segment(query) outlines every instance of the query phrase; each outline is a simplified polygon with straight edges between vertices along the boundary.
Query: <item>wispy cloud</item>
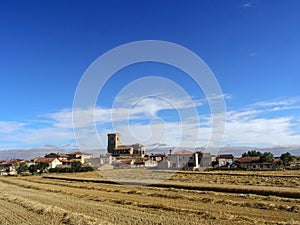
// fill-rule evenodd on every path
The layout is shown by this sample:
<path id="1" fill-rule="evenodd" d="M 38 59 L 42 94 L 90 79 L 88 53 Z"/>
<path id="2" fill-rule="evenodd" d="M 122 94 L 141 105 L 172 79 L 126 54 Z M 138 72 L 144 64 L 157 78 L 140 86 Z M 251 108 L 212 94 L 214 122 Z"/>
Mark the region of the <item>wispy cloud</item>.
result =
<path id="1" fill-rule="evenodd" d="M 105 148 L 107 135 L 108 132 L 120 132 L 122 135 L 122 141 L 126 144 L 140 142 L 154 149 L 155 147 L 154 143 L 161 143 L 171 146 L 177 146 L 198 147 L 207 145 L 209 139 L 212 131 L 212 119 L 209 113 L 197 115 L 192 113 L 188 114 L 184 114 L 183 118 L 179 118 L 171 120 L 159 116 L 161 111 L 165 111 L 167 116 L 174 110 L 174 105 L 180 109 L 189 111 L 191 107 L 207 107 L 207 100 L 199 99 L 193 101 L 194 106 L 190 105 L 190 100 L 173 98 L 173 105 L 164 100 L 152 98 L 147 98 L 142 101 L 138 101 L 133 108 L 131 105 L 111 108 L 98 107 L 94 109 L 78 110 L 81 119 L 75 128 L 80 130 L 77 140 L 84 146 L 94 148 L 100 143 L 102 148 Z M 294 111 L 300 109 L 300 97 L 286 99 L 282 98 L 271 101 L 262 101 L 251 104 L 240 109 L 236 109 L 226 112 L 226 128 L 223 145 L 264 146 L 300 144 L 300 116 Z M 59 145 L 69 143 L 75 143 L 72 120 L 72 113 L 71 109 L 63 109 L 60 111 L 39 115 L 37 120 L 25 121 L 0 121 L 0 140 L 2 149 L 20 146 L 34 146 L 48 144 L 52 144 Z M 89 129 L 96 124 L 97 130 Z M 230 99 L 230 95 L 225 95 L 224 98 Z M 292 109 L 294 113 L 289 113 Z"/>
<path id="2" fill-rule="evenodd" d="M 296 104 L 300 103 L 300 97 L 294 97 L 292 98 L 287 98 L 277 99 L 270 101 L 263 101 L 257 102 L 253 104 L 250 105 L 250 107 L 275 107 L 290 106 L 294 106 Z"/>
<path id="3" fill-rule="evenodd" d="M 242 8 L 247 8 L 252 7 L 254 3 L 249 1 L 250 2 L 246 2 L 241 5 Z"/>
<path id="4" fill-rule="evenodd" d="M 11 121 L 0 121 L 0 133 L 7 134 L 13 133 L 13 132 L 23 129 L 26 124 L 21 122 Z"/>

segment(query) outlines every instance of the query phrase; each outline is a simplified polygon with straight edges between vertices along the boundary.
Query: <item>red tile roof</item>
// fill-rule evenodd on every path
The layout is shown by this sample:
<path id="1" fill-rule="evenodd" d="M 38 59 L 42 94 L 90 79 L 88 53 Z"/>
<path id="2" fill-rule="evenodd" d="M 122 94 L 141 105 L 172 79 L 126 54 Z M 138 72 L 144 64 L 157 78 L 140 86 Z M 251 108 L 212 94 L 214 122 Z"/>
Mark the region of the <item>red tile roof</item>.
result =
<path id="1" fill-rule="evenodd" d="M 119 160 L 114 163 L 115 164 L 131 164 L 132 160 Z"/>
<path id="2" fill-rule="evenodd" d="M 229 159 L 233 159 L 234 158 L 232 154 L 220 154 L 222 155 L 218 155 L 217 158 L 222 158 Z"/>
<path id="3" fill-rule="evenodd" d="M 144 164 L 144 161 L 141 159 L 135 159 L 134 162 L 134 164 Z"/>
<path id="4" fill-rule="evenodd" d="M 44 162 L 49 163 L 53 162 L 56 158 L 39 158 L 35 159 L 35 162 L 38 162 L 36 163 L 40 162 Z"/>
<path id="5" fill-rule="evenodd" d="M 12 165 L 18 163 L 24 162 L 26 160 L 17 159 L 16 160 L 12 160 L 5 162 L 4 162 L 1 164 L 8 165 Z"/>
<path id="6" fill-rule="evenodd" d="M 235 158 L 234 160 L 235 162 L 244 163 L 253 163 L 258 162 L 260 161 L 260 157 L 242 157 L 240 158 Z"/>

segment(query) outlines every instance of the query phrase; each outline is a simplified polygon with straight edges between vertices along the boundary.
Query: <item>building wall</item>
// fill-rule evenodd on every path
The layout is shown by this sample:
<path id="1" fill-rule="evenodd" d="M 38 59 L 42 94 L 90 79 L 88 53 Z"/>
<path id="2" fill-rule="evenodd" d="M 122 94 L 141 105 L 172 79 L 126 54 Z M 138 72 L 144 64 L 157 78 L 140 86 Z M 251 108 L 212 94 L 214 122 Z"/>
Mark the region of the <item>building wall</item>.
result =
<path id="1" fill-rule="evenodd" d="M 139 144 L 135 144 L 130 146 L 133 148 L 133 154 L 139 155 L 142 156 L 146 155 L 146 149 L 143 145 Z"/>
<path id="2" fill-rule="evenodd" d="M 151 159 L 150 159 L 146 161 L 145 162 L 145 167 L 157 167 L 158 166 L 158 162 Z"/>
<path id="3" fill-rule="evenodd" d="M 87 154 L 86 156 L 86 154 L 82 154 L 81 157 L 81 163 L 84 164 L 87 160 L 92 158 L 92 155 Z"/>
<path id="4" fill-rule="evenodd" d="M 144 146 L 138 143 L 130 146 L 124 145 L 120 145 L 120 134 L 118 133 L 109 133 L 111 134 L 107 134 L 108 139 L 107 140 L 107 152 L 115 156 L 121 156 L 119 155 L 125 156 L 129 156 L 133 155 L 138 156 L 142 156 L 142 157 L 146 155 L 146 150 Z"/>
<path id="5" fill-rule="evenodd" d="M 55 159 L 50 163 L 49 164 L 49 168 L 54 168 L 59 165 L 62 165 L 62 161 L 61 163 L 57 158 Z"/>
<path id="6" fill-rule="evenodd" d="M 108 140 L 107 149 L 108 153 L 113 153 L 115 148 L 117 148 L 119 146 L 120 142 L 120 135 L 117 133 L 109 133 L 111 134 L 107 134 L 108 138 Z"/>
<path id="7" fill-rule="evenodd" d="M 189 166 L 193 166 L 189 164 L 193 164 L 194 166 L 194 159 L 193 154 L 175 154 L 173 155 L 169 155 L 167 158 L 167 159 L 170 163 L 170 167 L 174 169 L 184 168 Z"/>
<path id="8" fill-rule="evenodd" d="M 197 168 L 202 168 L 204 169 L 210 166 L 211 166 L 212 161 L 212 157 L 210 153 L 208 153 L 196 152 L 195 154 L 194 152 L 195 161 L 195 165 L 193 165 Z M 198 157 L 198 162 L 197 160 Z"/>

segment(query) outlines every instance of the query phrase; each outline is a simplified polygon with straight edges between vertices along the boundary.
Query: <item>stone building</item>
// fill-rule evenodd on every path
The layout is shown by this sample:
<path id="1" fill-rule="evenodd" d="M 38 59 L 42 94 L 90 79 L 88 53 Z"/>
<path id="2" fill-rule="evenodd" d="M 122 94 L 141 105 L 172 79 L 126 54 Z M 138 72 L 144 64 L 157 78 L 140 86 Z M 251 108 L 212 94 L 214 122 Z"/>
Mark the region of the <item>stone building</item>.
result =
<path id="1" fill-rule="evenodd" d="M 106 135 L 108 136 L 107 151 L 108 153 L 113 155 L 114 156 L 138 156 L 143 157 L 146 155 L 146 151 L 145 147 L 141 144 L 137 143 L 132 145 L 121 145 L 120 142 L 120 134 L 118 133 L 110 133 Z"/>

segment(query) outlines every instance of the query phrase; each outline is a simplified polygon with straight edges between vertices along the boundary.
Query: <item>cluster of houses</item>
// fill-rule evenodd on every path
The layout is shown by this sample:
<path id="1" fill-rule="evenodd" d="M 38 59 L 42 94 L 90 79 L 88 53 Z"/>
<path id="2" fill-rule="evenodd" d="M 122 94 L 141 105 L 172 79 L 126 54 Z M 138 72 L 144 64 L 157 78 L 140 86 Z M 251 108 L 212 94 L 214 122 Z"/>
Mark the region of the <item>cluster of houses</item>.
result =
<path id="1" fill-rule="evenodd" d="M 279 164 L 279 158 L 275 158 L 272 162 L 262 162 L 259 157 L 241 157 L 237 158 L 230 154 L 221 154 L 216 156 L 199 151 L 193 152 L 186 150 L 182 150 L 174 152 L 170 150 L 169 154 L 150 154 L 142 157 L 136 156 L 121 155 L 115 156 L 110 153 L 104 154 L 99 157 L 94 157 L 90 154 L 82 152 L 75 152 L 66 154 L 58 153 L 51 153 L 47 154 L 42 158 L 34 158 L 28 161 L 19 159 L 7 161 L 0 161 L 0 175 L 13 175 L 17 174 L 17 168 L 20 163 L 25 163 L 28 167 L 33 164 L 44 162 L 49 164 L 49 168 L 66 167 L 70 167 L 73 161 L 80 161 L 83 166 L 89 166 L 101 171 L 102 170 L 136 168 L 143 168 L 168 170 L 177 170 L 181 169 L 190 170 L 197 170 L 201 171 L 208 168 L 227 169 L 276 169 Z M 296 160 L 292 165 L 296 168 L 300 168 L 300 161 Z"/>
<path id="2" fill-rule="evenodd" d="M 121 169 L 126 168 L 142 168 L 179 170 L 177 169 L 196 170 L 201 171 L 208 168 L 229 169 L 276 169 L 280 164 L 280 159 L 275 157 L 272 162 L 263 162 L 260 157 L 243 157 L 237 158 L 230 154 L 221 154 L 216 156 L 209 153 L 199 151 L 193 152 L 186 150 L 182 150 L 174 152 L 171 149 L 168 154 L 147 154 L 146 149 L 143 145 L 138 143 L 131 145 L 120 145 L 120 134 L 116 133 L 112 133 L 108 135 L 107 153 L 99 156 L 100 157 L 93 157 L 92 154 L 81 152 L 74 152 L 65 154 L 59 153 L 51 153 L 47 154 L 42 158 L 34 158 L 29 161 L 19 159 L 7 161 L 0 161 L 0 175 L 12 175 L 17 174 L 17 168 L 20 163 L 26 163 L 27 167 L 41 162 L 48 163 L 49 168 L 70 167 L 74 161 L 80 161 L 82 165 L 92 167 L 97 170 Z M 300 159 L 295 160 L 292 166 L 300 169 Z"/>
<path id="3" fill-rule="evenodd" d="M 234 169 L 274 169 L 278 167 L 279 163 L 279 158 L 275 158 L 273 162 L 262 162 L 260 157 L 246 157 L 236 158 L 231 154 L 222 154 L 215 156 L 201 151 L 193 152 L 186 150 L 182 150 L 172 153 L 172 149 L 168 154 L 154 154 L 148 155 L 144 146 L 140 144 L 128 145 L 120 145 L 120 133 L 111 133 L 106 136 L 108 136 L 107 150 L 108 154 L 100 156 L 99 160 L 93 160 L 94 164 L 92 162 L 91 165 L 97 165 L 98 170 L 102 170 L 118 168 L 133 168 L 140 167 L 164 169 L 173 169 L 202 170 L 207 168 Z M 300 167 L 300 163 L 295 166 Z M 94 163 L 98 162 L 98 164 Z"/>
<path id="4" fill-rule="evenodd" d="M 81 152 L 73 152 L 71 153 L 64 154 L 62 153 L 51 153 L 47 154 L 42 158 L 34 158 L 30 160 L 16 159 L 7 161 L 1 160 L 0 161 L 0 175 L 13 175 L 17 174 L 17 170 L 18 166 L 22 163 L 25 163 L 27 167 L 28 167 L 35 164 L 42 163 L 48 163 L 48 169 L 59 167 L 70 167 L 73 161 L 80 161 L 83 165 L 86 164 L 86 160 L 93 158 L 92 154 Z"/>
<path id="5" fill-rule="evenodd" d="M 236 158 L 231 154 L 222 154 L 215 156 L 208 153 L 203 152 L 199 151 L 193 152 L 186 150 L 181 150 L 173 153 L 171 149 L 169 154 L 151 154 L 143 158 L 124 158 L 124 159 L 113 156 L 111 154 L 101 155 L 98 161 L 94 159 L 94 163 L 97 161 L 98 162 L 97 166 L 98 170 L 118 169 L 123 168 L 141 168 L 139 167 L 158 169 L 173 169 L 177 170 L 181 169 L 190 170 L 197 170 L 201 171 L 207 169 L 246 169 L 250 170 L 253 169 L 257 170 L 262 169 L 260 170 L 276 169 L 279 165 L 279 157 L 274 159 L 272 162 L 262 162 L 259 157 L 240 157 Z M 300 161 L 297 161 L 292 164 L 296 168 L 300 168 Z"/>

